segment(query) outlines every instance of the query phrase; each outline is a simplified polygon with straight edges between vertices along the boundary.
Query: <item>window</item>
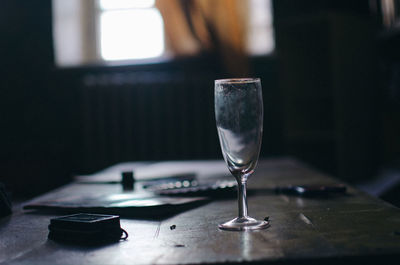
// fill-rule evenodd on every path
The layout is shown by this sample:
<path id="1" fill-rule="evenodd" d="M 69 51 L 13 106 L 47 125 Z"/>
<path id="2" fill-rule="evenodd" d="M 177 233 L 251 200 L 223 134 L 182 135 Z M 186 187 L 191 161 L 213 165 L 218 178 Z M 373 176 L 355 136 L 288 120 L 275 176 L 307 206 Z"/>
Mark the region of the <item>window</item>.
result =
<path id="1" fill-rule="evenodd" d="M 155 6 L 155 0 L 53 0 L 53 35 L 56 65 L 61 66 L 73 66 L 89 64 L 138 60 L 157 58 L 165 54 L 164 28 L 163 21 L 159 11 Z"/>
<path id="2" fill-rule="evenodd" d="M 132 63 L 158 59 L 173 55 L 173 52 L 169 50 L 165 42 L 164 21 L 159 11 L 155 5 L 155 0 L 53 0 L 53 34 L 56 65 L 61 66 L 76 66 L 88 64 L 120 63 L 124 61 Z M 271 0 L 247 0 L 246 4 L 247 23 L 247 50 L 250 55 L 262 55 L 270 53 L 274 50 L 274 42 L 272 22 Z"/>
<path id="3" fill-rule="evenodd" d="M 99 21 L 97 30 L 100 47 L 100 54 L 103 60 L 116 60 L 139 59 L 152 58 L 161 56 L 164 51 L 164 39 L 163 22 L 160 13 L 154 6 L 156 0 L 98 0 L 97 12 Z"/>
<path id="4" fill-rule="evenodd" d="M 248 17 L 249 17 L 248 26 L 247 33 L 248 31 L 247 42 L 247 50 L 249 54 L 256 55 L 262 55 L 270 53 L 274 50 L 274 46 L 275 46 L 273 29 L 272 6 L 272 0 L 250 0 L 249 8 L 249 12 Z"/>

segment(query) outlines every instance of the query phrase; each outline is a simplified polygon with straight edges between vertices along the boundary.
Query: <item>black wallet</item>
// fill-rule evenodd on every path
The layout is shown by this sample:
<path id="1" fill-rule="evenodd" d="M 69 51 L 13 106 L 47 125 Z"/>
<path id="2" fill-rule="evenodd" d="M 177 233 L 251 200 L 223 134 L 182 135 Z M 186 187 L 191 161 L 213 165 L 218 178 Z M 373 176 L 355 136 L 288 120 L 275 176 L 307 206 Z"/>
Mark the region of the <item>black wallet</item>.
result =
<path id="1" fill-rule="evenodd" d="M 120 221 L 119 216 L 113 215 L 104 215 L 80 213 L 51 219 L 50 221 L 48 238 L 52 240 L 76 243 L 82 243 L 93 244 L 111 242 L 115 242 L 122 239 L 126 239 L 128 235 L 127 232 L 120 227 Z"/>

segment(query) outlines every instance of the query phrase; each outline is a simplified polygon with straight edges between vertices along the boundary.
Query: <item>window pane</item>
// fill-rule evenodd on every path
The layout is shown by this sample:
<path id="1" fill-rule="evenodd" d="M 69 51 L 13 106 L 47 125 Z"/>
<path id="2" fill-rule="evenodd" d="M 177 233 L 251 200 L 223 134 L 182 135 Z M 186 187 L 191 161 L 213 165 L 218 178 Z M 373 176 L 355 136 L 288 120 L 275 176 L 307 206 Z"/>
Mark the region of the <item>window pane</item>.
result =
<path id="1" fill-rule="evenodd" d="M 100 0 L 100 8 L 104 10 L 115 9 L 119 9 L 138 8 L 146 8 L 153 7 L 155 3 L 155 0 Z"/>
<path id="2" fill-rule="evenodd" d="M 272 0 L 249 0 L 249 16 L 247 32 L 247 49 L 250 54 L 255 55 L 264 55 L 270 53 L 274 50 L 275 43 L 274 39 L 274 35 L 272 23 Z"/>
<path id="3" fill-rule="evenodd" d="M 140 59 L 161 56 L 164 50 L 164 37 L 162 17 L 157 9 L 136 9 L 138 10 L 112 11 L 103 12 L 101 16 L 100 26 L 101 52 L 103 59 L 108 60 Z"/>

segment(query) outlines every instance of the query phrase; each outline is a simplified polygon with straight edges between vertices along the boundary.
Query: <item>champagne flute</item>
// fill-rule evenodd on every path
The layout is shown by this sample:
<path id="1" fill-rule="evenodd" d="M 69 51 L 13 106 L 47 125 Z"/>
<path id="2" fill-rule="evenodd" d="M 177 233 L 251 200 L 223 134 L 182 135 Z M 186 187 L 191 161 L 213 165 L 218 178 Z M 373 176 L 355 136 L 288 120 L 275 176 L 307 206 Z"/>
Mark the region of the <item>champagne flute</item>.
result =
<path id="1" fill-rule="evenodd" d="M 219 229 L 235 231 L 264 229 L 268 227 L 269 223 L 263 220 L 257 220 L 248 216 L 247 200 L 246 195 L 247 180 L 254 171 L 258 160 L 261 144 L 263 125 L 263 104 L 262 97 L 261 82 L 259 78 L 234 78 L 232 79 L 225 79 L 215 80 L 215 110 L 216 124 L 223 156 L 229 170 L 236 180 L 238 184 L 238 217 L 230 221 L 219 225 Z"/>

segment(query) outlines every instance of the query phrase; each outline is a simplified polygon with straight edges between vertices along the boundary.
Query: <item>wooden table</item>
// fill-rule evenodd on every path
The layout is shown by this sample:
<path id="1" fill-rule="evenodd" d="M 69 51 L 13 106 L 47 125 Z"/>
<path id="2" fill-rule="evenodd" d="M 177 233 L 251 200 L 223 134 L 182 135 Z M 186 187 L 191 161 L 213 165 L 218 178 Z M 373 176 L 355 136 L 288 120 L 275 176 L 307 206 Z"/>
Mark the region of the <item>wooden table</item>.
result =
<path id="1" fill-rule="evenodd" d="M 17 209 L 12 216 L 0 219 L 0 264 L 186 264 L 209 263 L 240 263 L 305 264 L 354 264 L 359 261 L 365 264 L 399 264 L 400 252 L 400 212 L 398 208 L 349 187 L 347 195 L 330 198 L 304 198 L 296 196 L 278 195 L 268 191 L 275 186 L 294 184 L 330 184 L 339 182 L 314 170 L 293 159 L 261 160 L 254 176 L 249 180 L 249 188 L 256 191 L 248 198 L 250 215 L 257 218 L 270 217 L 271 226 L 267 230 L 248 232 L 230 232 L 218 230 L 217 224 L 232 218 L 237 214 L 237 205 L 235 199 L 217 200 L 181 213 L 161 221 L 121 219 L 121 225 L 130 235 L 126 241 L 98 247 L 67 245 L 47 240 L 49 219 L 56 215 L 40 213 L 34 214 Z M 65 192 L 82 192 L 84 185 L 73 183 L 49 194 L 56 197 Z M 108 185 L 109 189 L 121 189 L 116 185 Z M 176 228 L 170 229 L 173 224 Z"/>

